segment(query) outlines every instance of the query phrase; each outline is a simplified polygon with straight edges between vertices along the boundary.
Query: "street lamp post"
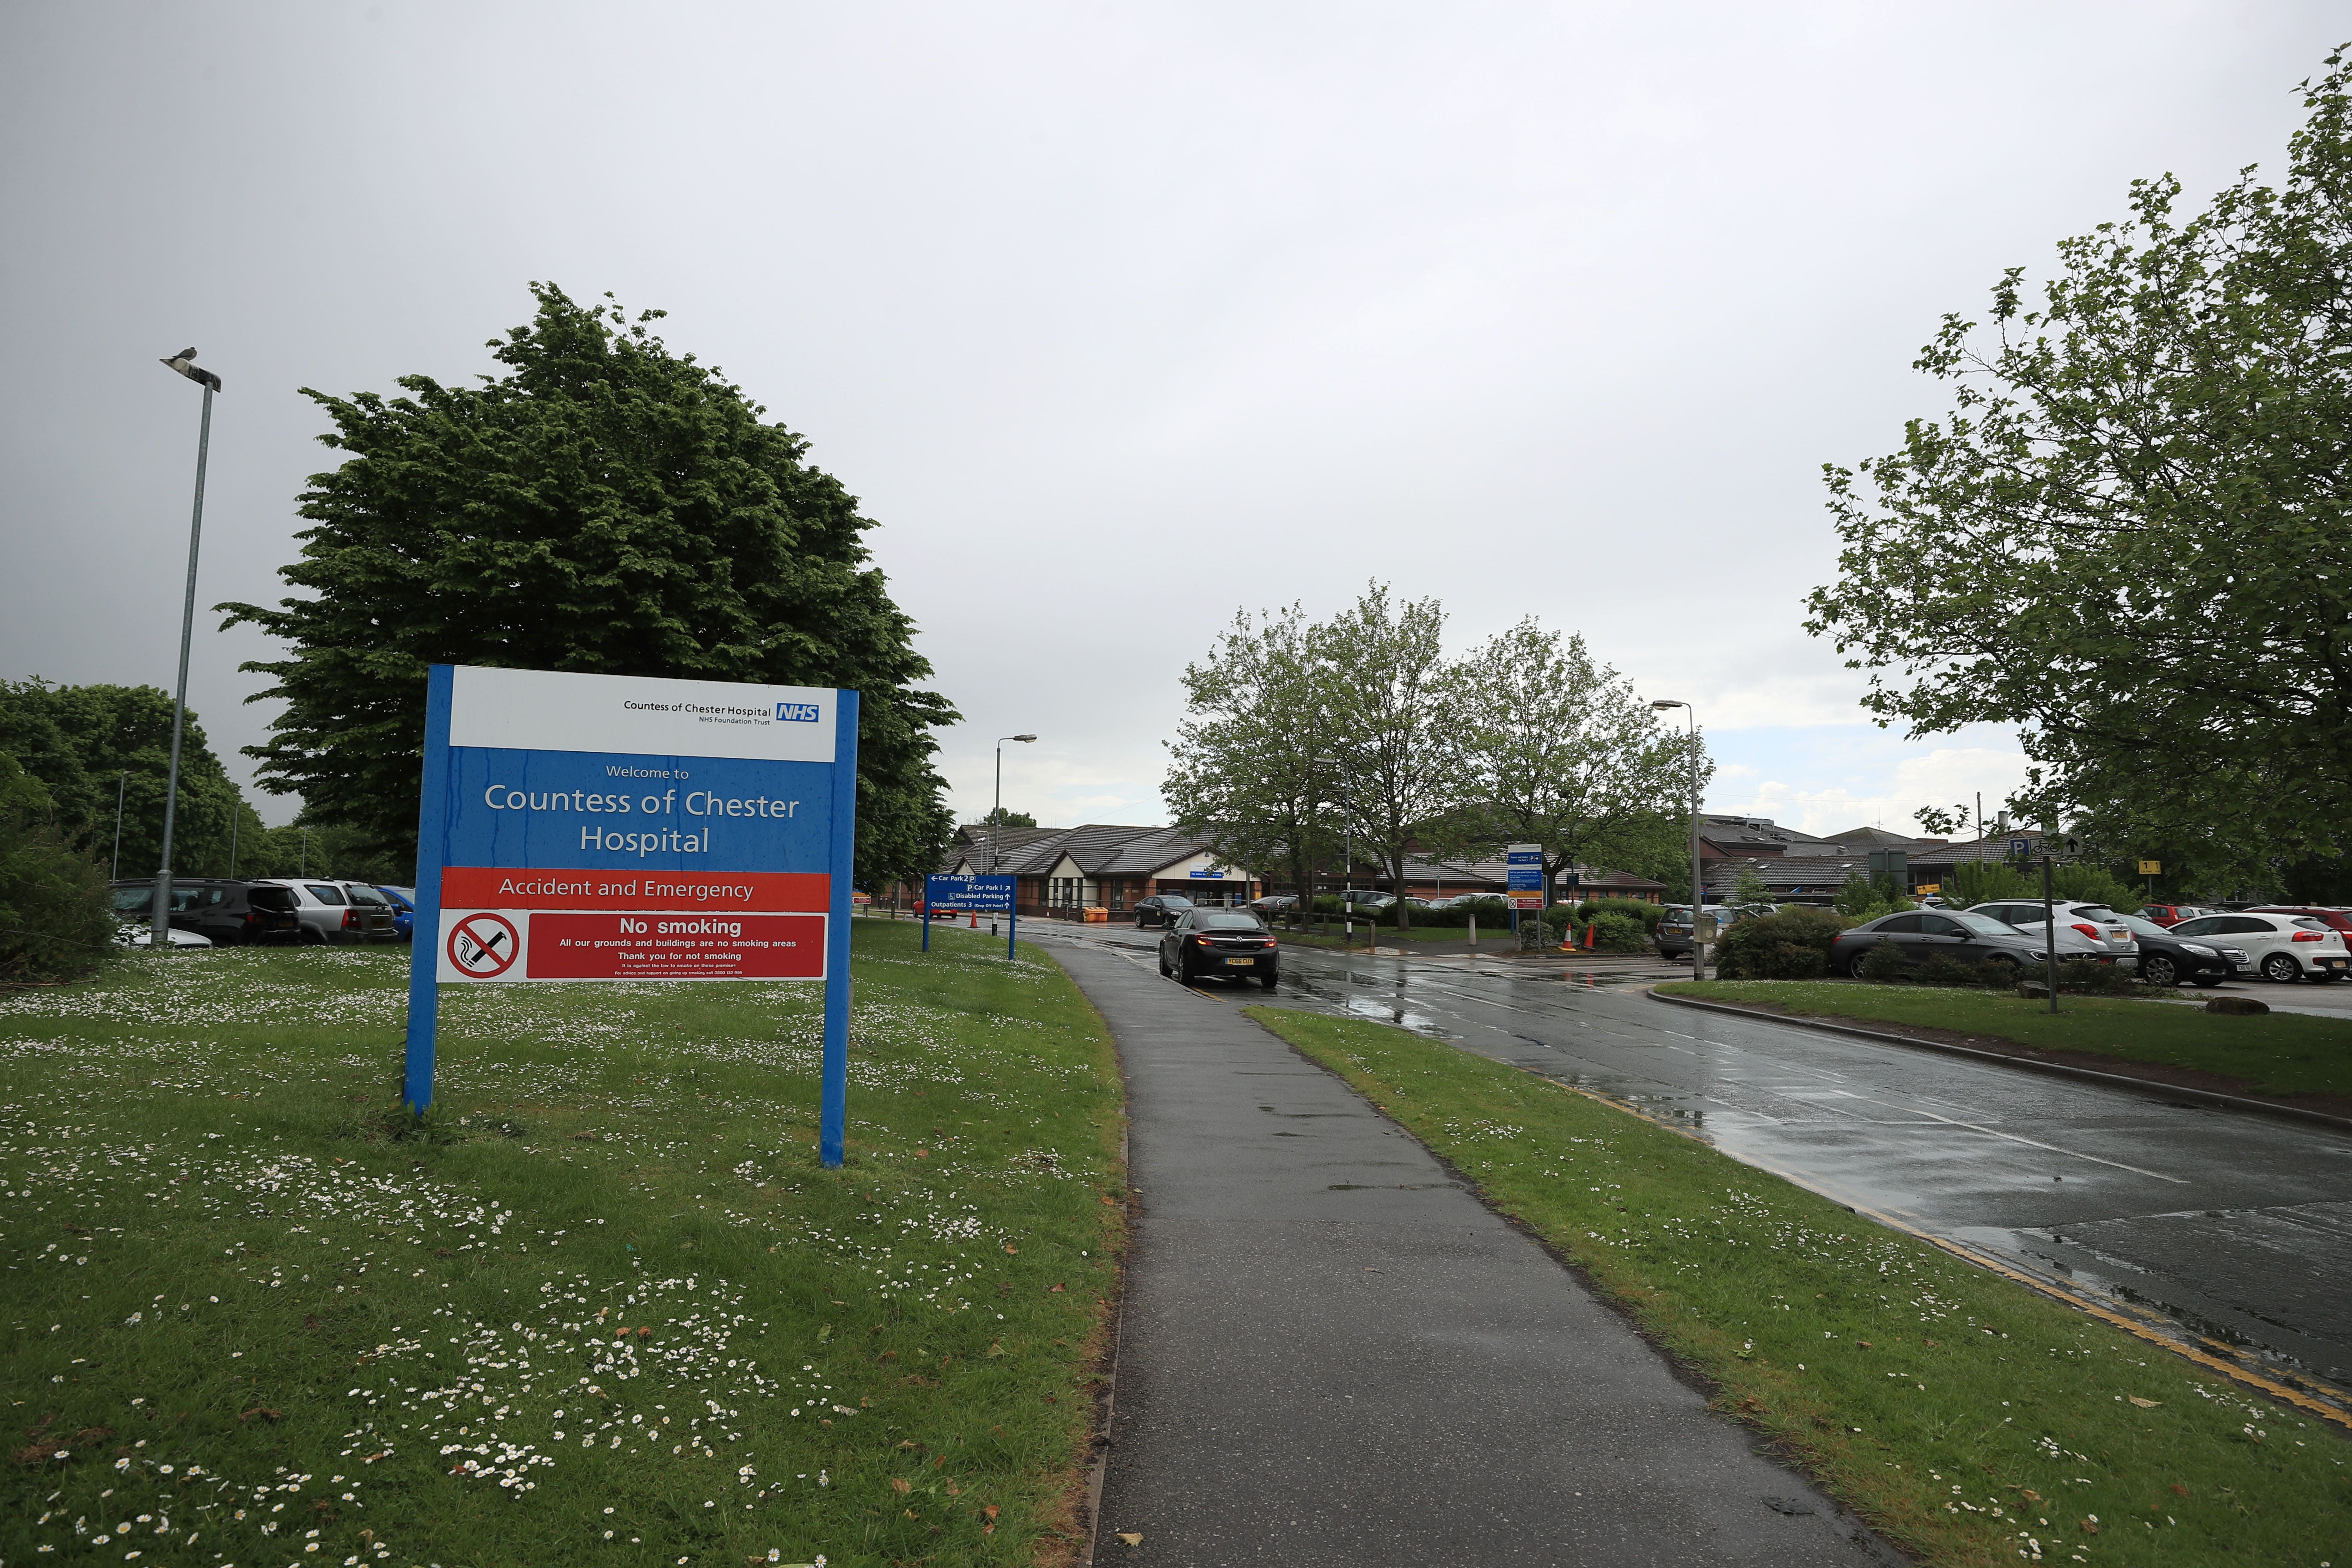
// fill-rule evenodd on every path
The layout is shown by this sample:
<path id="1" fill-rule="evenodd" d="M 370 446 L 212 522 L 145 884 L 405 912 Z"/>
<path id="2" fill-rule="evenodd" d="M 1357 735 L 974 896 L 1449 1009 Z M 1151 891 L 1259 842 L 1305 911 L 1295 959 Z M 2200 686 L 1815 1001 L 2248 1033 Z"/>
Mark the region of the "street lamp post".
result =
<path id="1" fill-rule="evenodd" d="M 219 375 L 193 363 L 197 351 L 192 347 L 159 362 L 204 387 L 178 672 L 160 863 L 156 876 L 150 942 L 155 952 L 168 952 L 173 879 L 172 867 L 175 827 L 177 784 L 182 753 L 185 694 L 191 647 L 203 504 L 213 398 L 223 386 Z"/>
<path id="2" fill-rule="evenodd" d="M 119 773 L 117 819 L 114 835 L 114 841 L 110 880 L 120 880 L 120 857 L 124 804 L 124 793 L 127 786 L 127 770 Z"/>
<path id="3" fill-rule="evenodd" d="M 1316 758 L 1316 764 L 1339 768 L 1343 821 L 1343 946 L 1349 950 L 1352 948 L 1352 820 L 1348 775 L 1344 764 L 1336 759 Z"/>
<path id="4" fill-rule="evenodd" d="M 998 843 L 1002 814 L 1002 746 L 1007 741 L 1027 743 L 1036 742 L 1036 734 L 1025 733 L 998 738 L 995 746 L 995 770 L 994 800 L 989 824 L 989 875 L 995 875 L 999 864 Z M 991 935 L 995 934 L 995 921 L 991 921 Z"/>
<path id="5" fill-rule="evenodd" d="M 1690 837 L 1694 979 L 1704 979 L 1705 952 L 1699 938 L 1699 922 L 1704 905 L 1700 843 L 1699 753 L 1696 735 L 1696 713 L 1693 706 L 1681 700 L 1659 700 L 1653 702 L 1654 710 L 1681 709 L 1686 711 L 1689 725 L 1691 772 L 1691 819 Z"/>

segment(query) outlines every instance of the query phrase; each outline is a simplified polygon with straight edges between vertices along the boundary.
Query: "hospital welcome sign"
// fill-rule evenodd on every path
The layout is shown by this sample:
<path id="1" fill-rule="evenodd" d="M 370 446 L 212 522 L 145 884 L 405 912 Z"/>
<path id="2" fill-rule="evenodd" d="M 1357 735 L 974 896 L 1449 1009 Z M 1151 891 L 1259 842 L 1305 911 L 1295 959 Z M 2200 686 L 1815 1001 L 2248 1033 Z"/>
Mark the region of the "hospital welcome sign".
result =
<path id="1" fill-rule="evenodd" d="M 531 981 L 835 980 L 845 971 L 854 824 L 857 695 L 855 691 L 435 665 L 429 674 L 411 1004 L 411 1103 L 428 1102 L 434 987 Z M 828 1058 L 836 990 L 845 1032 L 845 986 L 828 985 Z M 425 1027 L 422 1083 L 417 1078 L 420 1016 Z"/>

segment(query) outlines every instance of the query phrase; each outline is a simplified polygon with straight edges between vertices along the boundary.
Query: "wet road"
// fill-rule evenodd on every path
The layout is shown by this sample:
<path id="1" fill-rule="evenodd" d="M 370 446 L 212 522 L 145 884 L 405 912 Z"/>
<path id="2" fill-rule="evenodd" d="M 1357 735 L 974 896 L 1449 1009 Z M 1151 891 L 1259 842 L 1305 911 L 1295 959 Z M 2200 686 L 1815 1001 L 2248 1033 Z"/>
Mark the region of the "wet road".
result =
<path id="1" fill-rule="evenodd" d="M 1291 946 L 1280 993 L 1208 983 L 1194 989 L 1236 1006 L 1266 1000 L 1397 1024 L 1633 1105 L 1696 1131 L 1727 1152 L 1827 1194 L 2091 1292 L 2163 1315 L 2198 1333 L 2340 1389 L 2352 1389 L 2352 1135 L 1777 1024 L 1673 1007 L 1619 984 L 1571 980 L 1565 962 L 1523 967 L 1478 959 L 1366 957 Z M 1045 930 L 1041 937 L 1108 944 L 1152 967 L 1155 932 Z"/>

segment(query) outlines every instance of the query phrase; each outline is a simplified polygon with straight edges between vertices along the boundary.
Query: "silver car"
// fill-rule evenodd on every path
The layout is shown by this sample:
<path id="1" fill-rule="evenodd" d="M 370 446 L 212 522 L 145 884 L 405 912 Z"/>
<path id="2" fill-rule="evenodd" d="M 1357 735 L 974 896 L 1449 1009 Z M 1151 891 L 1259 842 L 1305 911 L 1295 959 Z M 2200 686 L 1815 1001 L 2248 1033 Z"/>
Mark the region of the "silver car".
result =
<path id="1" fill-rule="evenodd" d="M 2118 961 L 2127 959 L 2137 965 L 2137 938 L 2111 906 L 2056 899 L 2049 908 L 2060 932 L 2071 931 L 2101 947 L 2106 955 Z M 2044 905 L 2038 900 L 2007 899 L 1972 906 L 1974 911 L 2002 921 L 2032 935 L 2041 933 L 2045 924 Z"/>
<path id="2" fill-rule="evenodd" d="M 1916 910 L 1886 915 L 1838 933 L 1832 942 L 1829 964 L 1833 973 L 1864 979 L 1863 965 L 1872 949 L 1891 943 L 1912 967 L 1921 966 L 1940 955 L 1966 963 L 2000 965 L 2020 978 L 2047 959 L 2040 931 L 2025 931 L 1972 910 Z M 2114 962 L 2105 947 L 2060 924 L 2056 954 L 2061 963 L 2078 958 Z"/>
<path id="3" fill-rule="evenodd" d="M 292 892 L 296 901 L 296 913 L 301 923 L 299 941 L 306 945 L 364 943 L 396 940 L 393 906 L 381 891 L 368 884 L 321 879 L 271 879 L 264 880 Z"/>

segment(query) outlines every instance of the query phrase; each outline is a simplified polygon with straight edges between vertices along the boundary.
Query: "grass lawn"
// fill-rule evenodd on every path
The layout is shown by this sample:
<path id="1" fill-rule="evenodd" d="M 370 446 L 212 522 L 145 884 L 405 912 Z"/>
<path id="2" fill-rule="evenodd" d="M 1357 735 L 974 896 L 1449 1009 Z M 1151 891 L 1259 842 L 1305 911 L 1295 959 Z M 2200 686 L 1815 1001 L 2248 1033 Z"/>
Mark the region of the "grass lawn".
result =
<path id="1" fill-rule="evenodd" d="M 2339 1427 L 2254 1396 L 2150 1345 L 1633 1114 L 1521 1071 L 1388 1026 L 1259 1006 L 1251 1015 L 1346 1079 L 1586 1274 L 1674 1355 L 1714 1383 L 1717 1405 L 1770 1438 L 1877 1528 L 1930 1564 L 2352 1564 L 2352 1443 Z"/>
<path id="2" fill-rule="evenodd" d="M 1928 1027 L 2053 1052 L 2076 1052 L 2122 1062 L 2152 1063 L 2230 1078 L 2264 1094 L 2352 1096 L 2352 1022 L 2302 1015 L 2216 1016 L 2199 1009 L 2139 1000 L 2062 996 L 2059 1014 L 2050 1014 L 2047 1001 L 1958 988 L 1852 984 L 1836 982 L 1674 982 L 1657 987 L 1660 993 L 1743 1005 L 1764 1005 L 1802 1015 Z"/>
<path id="3" fill-rule="evenodd" d="M 1123 1233 L 1120 1084 L 1107 1031 L 1058 968 L 964 932 L 936 931 L 926 957 L 915 924 L 856 921 L 847 1166 L 826 1173 L 814 1158 L 821 996 L 814 987 L 756 983 L 480 987 L 445 995 L 438 1102 L 425 1135 L 394 1138 L 407 955 L 396 951 L 233 951 L 133 962 L 89 984 L 0 996 L 0 1182 L 5 1182 L 5 1387 L 12 1424 L 0 1563 L 69 1558 L 154 1564 L 471 1564 L 1018 1563 L 1067 1560 L 1091 1415 L 1090 1376 Z"/>

